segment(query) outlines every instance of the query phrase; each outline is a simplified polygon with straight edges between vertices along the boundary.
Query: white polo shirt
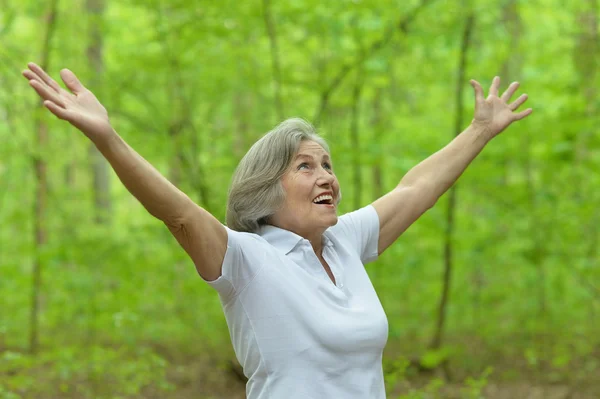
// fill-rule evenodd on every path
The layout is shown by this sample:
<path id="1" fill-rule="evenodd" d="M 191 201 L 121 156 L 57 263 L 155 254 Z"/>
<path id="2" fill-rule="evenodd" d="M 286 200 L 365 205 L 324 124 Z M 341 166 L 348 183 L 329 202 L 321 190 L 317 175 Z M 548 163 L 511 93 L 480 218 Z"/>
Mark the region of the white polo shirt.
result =
<path id="1" fill-rule="evenodd" d="M 341 216 L 336 225 L 325 231 L 323 238 L 323 256 L 329 265 L 336 281 L 335 286 L 315 254 L 309 241 L 289 231 L 272 226 L 263 226 L 258 234 L 242 233 L 228 229 L 228 245 L 220 278 L 208 283 L 219 292 L 235 353 L 248 379 L 246 390 L 247 399 L 384 399 L 385 393 L 382 365 L 382 354 L 388 335 L 387 319 L 378 297 L 364 268 L 364 264 L 377 258 L 379 227 L 378 215 L 371 205 L 354 212 Z"/>

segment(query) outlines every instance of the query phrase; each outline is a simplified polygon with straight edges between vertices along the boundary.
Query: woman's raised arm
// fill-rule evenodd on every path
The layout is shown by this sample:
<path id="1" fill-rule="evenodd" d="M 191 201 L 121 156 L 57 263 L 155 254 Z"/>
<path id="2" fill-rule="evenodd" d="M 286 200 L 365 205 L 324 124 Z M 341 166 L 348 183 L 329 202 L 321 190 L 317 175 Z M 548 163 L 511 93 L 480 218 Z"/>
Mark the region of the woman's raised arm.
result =
<path id="1" fill-rule="evenodd" d="M 137 198 L 150 214 L 164 222 L 181 245 L 192 259 L 199 274 L 206 280 L 213 280 L 220 276 L 222 264 L 227 246 L 227 234 L 223 225 L 209 213 L 197 205 L 185 194 L 175 187 L 118 135 L 110 123 L 107 111 L 91 92 L 83 86 L 71 71 L 63 69 L 60 74 L 62 79 L 69 91 L 62 89 L 40 66 L 30 62 L 23 74 L 44 102 L 44 106 L 60 119 L 66 120 L 86 135 L 96 146 L 112 167 L 121 181 L 131 194 Z"/>
<path id="2" fill-rule="evenodd" d="M 471 80 L 475 95 L 475 112 L 473 122 L 449 144 L 414 167 L 403 177 L 396 188 L 373 203 L 380 219 L 379 252 L 381 254 L 390 245 L 413 223 L 425 212 L 434 205 L 441 196 L 451 187 L 477 155 L 481 152 L 487 143 L 513 123 L 526 117 L 532 113 L 530 108 L 520 112 L 516 111 L 528 98 L 524 93 L 511 103 L 511 99 L 520 84 L 513 82 L 503 94 L 499 96 L 500 77 L 495 77 L 490 88 L 488 98 L 485 97 L 482 87 L 477 81 Z"/>

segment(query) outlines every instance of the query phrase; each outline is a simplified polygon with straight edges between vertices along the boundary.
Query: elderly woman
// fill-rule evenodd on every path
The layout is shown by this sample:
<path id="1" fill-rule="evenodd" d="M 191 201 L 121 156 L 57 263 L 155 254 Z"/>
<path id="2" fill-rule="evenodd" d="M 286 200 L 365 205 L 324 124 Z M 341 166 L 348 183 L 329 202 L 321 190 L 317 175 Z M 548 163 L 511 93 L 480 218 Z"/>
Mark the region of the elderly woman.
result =
<path id="1" fill-rule="evenodd" d="M 503 95 L 498 97 L 499 77 L 494 79 L 486 99 L 479 82 L 471 81 L 475 94 L 475 114 L 471 125 L 444 148 L 411 169 L 394 189 L 371 205 L 339 217 L 336 212 L 341 192 L 327 144 L 309 124 L 299 119 L 286 120 L 255 143 L 241 161 L 233 177 L 227 207 L 227 222 L 225 226 L 176 188 L 130 147 L 112 128 L 106 110 L 69 70 L 61 70 L 61 77 L 69 91 L 63 89 L 38 66 L 31 63 L 23 74 L 53 114 L 75 126 L 91 140 L 113 167 L 120 180 L 153 216 L 163 221 L 193 261 L 200 276 L 219 292 L 234 349 L 248 379 L 247 394 L 248 399 L 336 398 L 385 399 L 382 357 L 388 329 L 386 316 L 363 265 L 375 259 L 388 247 L 451 186 L 488 142 L 513 122 L 530 115 L 531 109 L 516 113 L 517 108 L 526 101 L 525 95 L 509 103 L 519 84 L 512 83 Z"/>

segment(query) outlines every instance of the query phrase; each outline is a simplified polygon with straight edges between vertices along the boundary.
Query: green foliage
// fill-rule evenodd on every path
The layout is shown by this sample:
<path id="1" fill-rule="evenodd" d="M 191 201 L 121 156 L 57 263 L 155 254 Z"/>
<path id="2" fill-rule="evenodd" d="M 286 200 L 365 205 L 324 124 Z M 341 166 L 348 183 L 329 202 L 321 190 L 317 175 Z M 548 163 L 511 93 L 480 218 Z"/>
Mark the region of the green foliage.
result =
<path id="1" fill-rule="evenodd" d="M 444 384 L 443 380 L 436 378 L 430 381 L 425 387 L 416 389 L 411 389 L 409 393 L 401 395 L 396 399 L 438 399 L 442 398 L 440 391 Z"/>
<path id="2" fill-rule="evenodd" d="M 11 377 L 0 382 L 0 391 L 2 399 L 31 397 L 42 394 L 65 398 L 75 397 L 80 398 L 97 398 L 110 399 L 139 397 L 146 391 L 156 391 L 165 393 L 173 390 L 173 386 L 166 380 L 167 360 L 147 349 L 141 348 L 128 349 L 123 347 L 119 348 L 109 348 L 97 346 L 85 347 L 64 347 L 37 356 L 32 356 L 8 351 L 3 353 L 0 373 Z"/>
<path id="3" fill-rule="evenodd" d="M 489 367 L 477 378 L 468 377 L 465 383 L 465 387 L 463 391 L 463 397 L 466 399 L 484 399 L 483 390 L 486 386 L 488 382 L 488 377 L 493 373 L 493 368 Z"/>
<path id="4" fill-rule="evenodd" d="M 301 116 L 312 121 L 325 104 L 318 128 L 329 141 L 344 196 L 340 212 L 352 211 L 355 201 L 364 206 L 393 187 L 410 168 L 452 139 L 457 111 L 467 124 L 472 114 L 471 89 L 466 82 L 456 82 L 461 37 L 467 13 L 475 14 L 475 29 L 465 74 L 486 86 L 497 73 L 504 81 L 520 80 L 534 115 L 507 130 L 487 147 L 458 182 L 452 246 L 454 263 L 442 349 L 429 350 L 437 316 L 443 276 L 447 197 L 443 197 L 368 270 L 388 316 L 391 331 L 386 361 L 401 356 L 420 359 L 421 367 L 436 372 L 447 362 L 462 379 L 459 398 L 480 398 L 494 367 L 494 379 L 524 379 L 587 386 L 598 371 L 600 288 L 599 228 L 600 166 L 598 39 L 590 24 L 594 15 L 592 2 L 547 0 L 524 2 L 481 0 L 458 2 L 431 1 L 421 9 L 418 1 L 349 0 L 330 2 L 297 0 L 271 3 L 281 72 L 281 95 L 284 117 Z M 30 87 L 18 75 L 28 61 L 41 61 L 49 2 L 7 0 L 0 11 L 0 293 L 0 398 L 82 397 L 144 397 L 145 391 L 170 392 L 166 352 L 226 363 L 234 356 L 217 295 L 197 275 L 192 264 L 161 223 L 153 220 L 110 172 L 110 222 L 95 224 L 94 181 L 89 159 L 89 143 L 81 134 L 39 108 Z M 90 17 L 85 0 L 58 2 L 57 25 L 49 44 L 49 71 L 56 77 L 60 68 L 69 67 L 100 97 L 120 134 L 140 153 L 196 201 L 224 221 L 227 186 L 237 162 L 254 141 L 278 122 L 271 45 L 264 22 L 264 2 L 107 1 L 102 17 Z M 443 397 L 451 387 L 434 378 L 418 387 L 408 362 L 400 361 L 386 375 L 387 388 L 404 387 L 402 395 L 413 398 Z M 34 233 L 38 178 L 32 164 L 35 155 L 47 162 L 48 202 L 42 220 L 48 240 L 38 246 Z M 40 295 L 39 321 L 40 353 L 26 356 L 31 328 L 32 290 Z M 102 66 L 99 76 L 87 56 L 94 24 L 101 26 Z M 354 86 L 360 84 L 358 147 L 350 138 Z M 39 120 L 48 124 L 49 141 L 42 148 L 36 143 Z M 457 83 L 461 83 L 467 104 L 461 110 L 455 105 Z M 32 271 L 36 260 L 42 266 L 41 285 L 34 289 Z M 418 9 L 404 33 L 397 23 Z M 357 188 L 355 170 L 362 174 L 362 186 Z"/>
<path id="5" fill-rule="evenodd" d="M 421 366 L 430 369 L 435 369 L 439 367 L 444 363 L 447 362 L 451 354 L 451 349 L 447 347 L 443 347 L 439 349 L 430 349 L 424 352 L 420 360 Z"/>
<path id="6" fill-rule="evenodd" d="M 462 384 L 450 383 L 439 377 L 430 377 L 424 382 L 420 382 L 418 385 L 412 382 L 414 376 L 414 372 L 410 368 L 410 362 L 404 358 L 400 358 L 387 363 L 385 375 L 386 386 L 388 389 L 388 397 L 398 399 L 441 399 L 453 397 L 457 397 L 463 399 L 481 399 L 485 398 L 484 391 L 489 382 L 489 378 L 492 374 L 494 368 L 488 367 L 476 377 L 468 376 Z M 404 392 L 400 396 L 396 396 L 398 391 Z"/>

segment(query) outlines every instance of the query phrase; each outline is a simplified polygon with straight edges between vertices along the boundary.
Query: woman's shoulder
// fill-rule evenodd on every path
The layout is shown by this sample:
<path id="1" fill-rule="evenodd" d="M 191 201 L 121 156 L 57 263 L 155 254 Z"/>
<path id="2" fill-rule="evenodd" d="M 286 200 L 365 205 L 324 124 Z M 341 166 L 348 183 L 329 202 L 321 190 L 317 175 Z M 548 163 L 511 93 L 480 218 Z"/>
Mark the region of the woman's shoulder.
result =
<path id="1" fill-rule="evenodd" d="M 259 232 L 242 232 L 231 229 L 226 226 L 225 225 L 228 237 L 227 246 L 229 252 L 233 251 L 243 255 L 247 262 L 252 260 L 250 259 L 257 259 L 262 261 L 278 254 L 277 246 L 266 237 Z"/>
<path id="2" fill-rule="evenodd" d="M 333 234 L 337 233 L 342 234 L 349 229 L 361 229 L 374 224 L 379 224 L 378 216 L 373 206 L 371 204 L 339 216 L 338 221 L 335 225 L 329 228 L 328 231 Z"/>
<path id="3" fill-rule="evenodd" d="M 233 230 L 227 226 L 224 226 L 227 232 L 228 238 L 228 243 L 233 241 L 237 242 L 241 244 L 262 245 L 268 245 L 268 242 L 262 237 L 258 233 Z"/>

